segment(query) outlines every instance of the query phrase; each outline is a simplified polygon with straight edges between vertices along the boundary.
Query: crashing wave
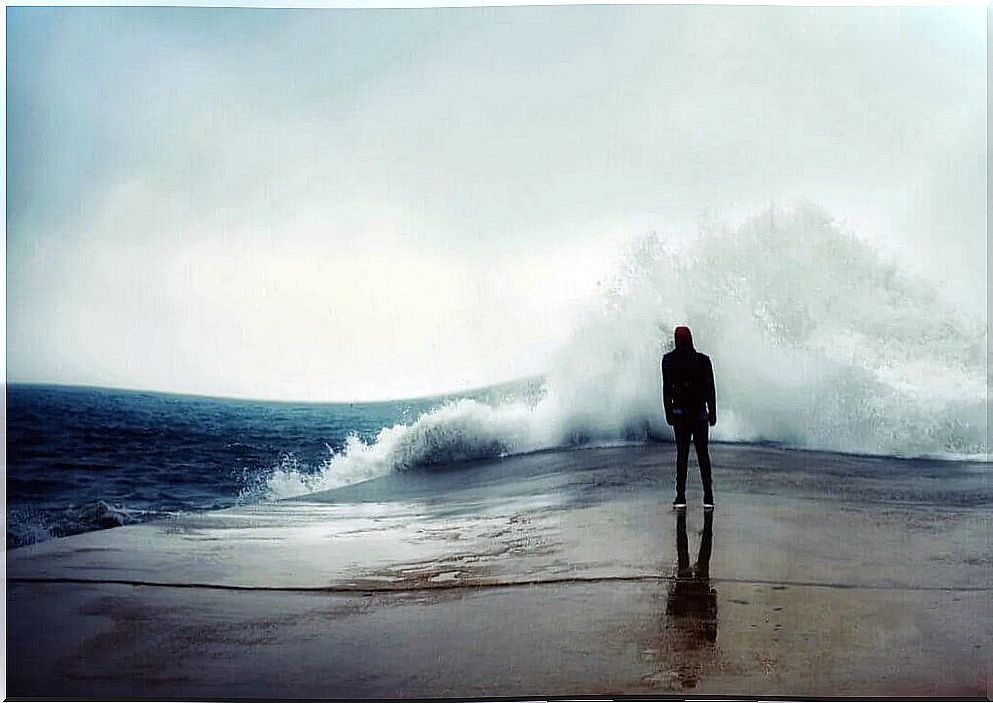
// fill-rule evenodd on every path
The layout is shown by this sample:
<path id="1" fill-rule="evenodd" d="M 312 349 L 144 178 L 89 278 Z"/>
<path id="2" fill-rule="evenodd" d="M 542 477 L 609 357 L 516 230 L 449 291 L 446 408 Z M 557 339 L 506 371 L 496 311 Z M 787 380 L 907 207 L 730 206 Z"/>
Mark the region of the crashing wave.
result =
<path id="1" fill-rule="evenodd" d="M 714 359 L 718 389 L 719 423 L 712 436 L 723 441 L 766 441 L 799 448 L 901 456 L 988 457 L 986 325 L 946 306 L 933 286 L 902 271 L 818 207 L 800 206 L 786 210 L 773 209 L 734 228 L 706 228 L 694 241 L 681 243 L 653 233 L 637 242 L 600 307 L 590 312 L 549 368 L 540 397 L 485 402 L 462 400 L 445 404 L 411 422 L 383 429 L 372 443 L 353 437 L 318 468 L 282 464 L 269 475 L 261 491 L 265 497 L 280 498 L 324 490 L 411 468 L 520 453 L 537 449 L 650 436 L 671 438 L 660 414 L 658 359 L 669 347 L 673 326 L 688 323 L 700 348 Z"/>

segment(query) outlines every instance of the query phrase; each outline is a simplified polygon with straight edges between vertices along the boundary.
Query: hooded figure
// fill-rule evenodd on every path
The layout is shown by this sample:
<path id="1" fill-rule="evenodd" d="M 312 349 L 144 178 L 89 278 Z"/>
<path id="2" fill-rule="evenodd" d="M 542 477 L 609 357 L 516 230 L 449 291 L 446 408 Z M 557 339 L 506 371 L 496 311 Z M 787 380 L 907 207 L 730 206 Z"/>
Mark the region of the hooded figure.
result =
<path id="1" fill-rule="evenodd" d="M 695 446 L 703 484 L 705 508 L 713 508 L 712 480 L 708 446 L 708 426 L 714 426 L 717 420 L 715 386 L 712 365 L 709 357 L 695 350 L 690 329 L 679 325 L 674 332 L 675 349 L 661 359 L 662 393 L 666 422 L 673 427 L 677 448 L 677 474 L 675 507 L 685 507 L 685 488 L 689 448 L 691 440 Z"/>

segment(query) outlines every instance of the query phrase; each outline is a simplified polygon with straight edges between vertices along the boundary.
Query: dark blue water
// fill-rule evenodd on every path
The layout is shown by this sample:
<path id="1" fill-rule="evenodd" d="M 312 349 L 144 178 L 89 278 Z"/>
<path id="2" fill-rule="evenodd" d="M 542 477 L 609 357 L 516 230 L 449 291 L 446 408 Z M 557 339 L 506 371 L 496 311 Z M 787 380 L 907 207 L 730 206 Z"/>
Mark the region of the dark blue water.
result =
<path id="1" fill-rule="evenodd" d="M 217 399 L 146 392 L 55 386 L 10 385 L 7 390 L 7 547 L 11 548 L 54 537 L 151 519 L 171 512 L 222 508 L 236 503 L 242 493 L 263 481 L 276 465 L 289 461 L 316 468 L 354 432 L 368 442 L 382 427 L 409 421 L 442 402 L 443 398 L 368 404 L 303 404 Z"/>

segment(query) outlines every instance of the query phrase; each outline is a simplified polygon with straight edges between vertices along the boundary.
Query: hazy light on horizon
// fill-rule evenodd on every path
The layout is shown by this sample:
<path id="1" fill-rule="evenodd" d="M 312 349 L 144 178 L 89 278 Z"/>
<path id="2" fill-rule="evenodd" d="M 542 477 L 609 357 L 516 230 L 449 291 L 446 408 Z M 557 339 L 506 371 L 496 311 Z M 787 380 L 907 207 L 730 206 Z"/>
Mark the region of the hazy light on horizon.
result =
<path id="1" fill-rule="evenodd" d="M 237 396 L 315 400 L 391 398 L 473 387 L 540 372 L 618 264 L 627 240 L 648 230 L 684 232 L 710 214 L 722 216 L 797 197 L 821 203 L 864 235 L 927 274 L 953 302 L 986 319 L 986 9 L 562 6 L 407 10 L 254 10 L 191 8 L 8 8 L 7 344 L 9 380 L 94 384 Z"/>

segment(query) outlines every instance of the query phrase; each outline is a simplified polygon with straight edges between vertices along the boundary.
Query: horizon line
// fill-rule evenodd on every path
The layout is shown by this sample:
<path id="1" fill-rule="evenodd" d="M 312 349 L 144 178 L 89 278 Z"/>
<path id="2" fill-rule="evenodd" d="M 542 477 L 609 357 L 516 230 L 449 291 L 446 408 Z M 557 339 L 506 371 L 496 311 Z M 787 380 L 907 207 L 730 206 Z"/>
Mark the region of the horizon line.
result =
<path id="1" fill-rule="evenodd" d="M 403 402 L 414 402 L 459 395 L 477 393 L 517 383 L 522 383 L 541 379 L 544 374 L 527 375 L 485 385 L 414 396 L 372 399 L 315 400 L 265 398 L 235 395 L 225 395 L 144 388 L 109 386 L 97 384 L 52 382 L 46 381 L 12 381 L 5 378 L 4 384 L 5 400 L 7 388 L 14 386 L 29 386 L 74 389 L 129 392 L 133 393 L 146 393 L 212 400 L 309 405 L 367 405 Z"/>

